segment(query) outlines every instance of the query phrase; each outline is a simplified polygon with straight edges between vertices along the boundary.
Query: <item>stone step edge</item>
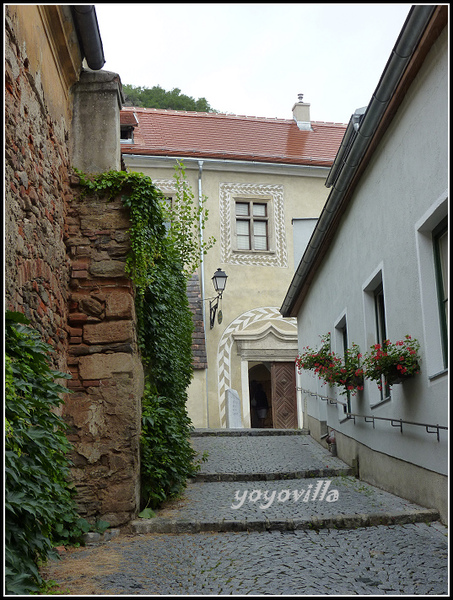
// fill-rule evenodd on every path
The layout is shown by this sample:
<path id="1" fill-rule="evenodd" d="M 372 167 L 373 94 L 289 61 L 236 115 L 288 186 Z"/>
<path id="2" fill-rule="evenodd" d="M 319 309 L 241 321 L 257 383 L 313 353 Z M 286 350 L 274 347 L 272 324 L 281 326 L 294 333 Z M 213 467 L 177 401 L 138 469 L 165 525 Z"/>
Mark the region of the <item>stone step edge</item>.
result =
<path id="1" fill-rule="evenodd" d="M 235 482 L 258 481 L 293 480 L 317 478 L 323 478 L 339 476 L 354 476 L 355 472 L 353 468 L 345 467 L 346 468 L 339 467 L 337 468 L 311 469 L 299 471 L 267 473 L 199 473 L 188 480 L 188 483 L 209 482 Z"/>
<path id="2" fill-rule="evenodd" d="M 220 429 L 195 429 L 191 431 L 190 436 L 193 437 L 204 437 L 227 436 L 235 437 L 246 436 L 277 436 L 300 435 L 309 435 L 309 430 L 303 429 L 289 430 L 291 429 L 248 429 L 244 428 L 232 429 L 227 429 L 224 428 Z"/>
<path id="3" fill-rule="evenodd" d="M 439 521 L 440 513 L 434 509 L 415 509 L 410 511 L 381 513 L 341 515 L 312 517 L 305 519 L 287 519 L 283 520 L 271 519 L 242 520 L 202 521 L 195 521 L 160 518 L 135 520 L 130 523 L 133 532 L 137 534 L 156 533 L 189 533 L 193 534 L 208 532 L 246 532 L 285 531 L 335 529 L 354 529 L 360 527 L 368 527 L 382 525 L 401 525 L 422 522 Z"/>

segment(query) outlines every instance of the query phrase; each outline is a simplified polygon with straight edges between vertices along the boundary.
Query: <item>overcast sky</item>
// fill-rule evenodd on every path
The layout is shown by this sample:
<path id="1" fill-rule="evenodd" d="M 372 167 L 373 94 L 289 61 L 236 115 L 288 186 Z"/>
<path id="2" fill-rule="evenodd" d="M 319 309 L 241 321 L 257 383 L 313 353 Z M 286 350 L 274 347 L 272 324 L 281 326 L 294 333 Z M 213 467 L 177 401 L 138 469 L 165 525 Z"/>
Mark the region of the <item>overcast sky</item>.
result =
<path id="1" fill-rule="evenodd" d="M 367 105 L 376 87 L 412 4 L 371 4 L 239 3 L 230 4 L 128 3 L 124 4 L 95 4 L 106 62 L 103 69 L 118 73 L 123 83 L 150 88 L 158 84 L 167 91 L 177 87 L 185 94 L 196 98 L 205 97 L 211 107 L 219 111 L 251 116 L 291 118 L 293 105 L 299 93 L 304 93 L 304 101 L 311 104 L 311 120 L 347 123 L 356 109 Z"/>

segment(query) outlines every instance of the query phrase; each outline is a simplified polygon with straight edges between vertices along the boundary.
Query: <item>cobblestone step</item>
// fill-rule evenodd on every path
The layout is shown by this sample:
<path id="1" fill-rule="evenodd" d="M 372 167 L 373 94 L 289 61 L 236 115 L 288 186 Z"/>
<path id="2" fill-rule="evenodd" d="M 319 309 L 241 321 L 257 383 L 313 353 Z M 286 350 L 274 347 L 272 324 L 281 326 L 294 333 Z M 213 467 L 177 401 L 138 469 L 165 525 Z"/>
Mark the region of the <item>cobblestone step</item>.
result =
<path id="1" fill-rule="evenodd" d="M 199 459 L 207 455 L 197 476 L 189 481 L 186 489 L 179 499 L 166 504 L 153 519 L 136 519 L 130 526 L 135 533 L 177 533 L 295 531 L 302 530 L 351 529 L 381 525 L 398 525 L 437 521 L 440 517 L 437 511 L 417 505 L 356 479 L 351 468 L 301 430 L 242 429 L 238 430 L 197 430 L 192 436 L 192 445 Z"/>
<path id="2" fill-rule="evenodd" d="M 309 435 L 309 431 L 305 429 L 281 429 L 259 428 L 248 428 L 228 429 L 222 428 L 224 429 L 194 429 L 191 434 L 191 437 L 230 437 L 259 436 L 281 436 L 304 435 Z"/>
<path id="3" fill-rule="evenodd" d="M 251 481 L 249 482 L 258 481 L 291 480 L 298 479 L 332 477 L 344 475 L 354 475 L 354 470 L 346 466 L 344 467 L 312 469 L 301 471 L 291 471 L 267 473 L 265 472 L 261 473 L 257 472 L 245 473 L 200 473 L 190 480 L 190 482 L 216 482 Z"/>
<path id="4" fill-rule="evenodd" d="M 405 525 L 413 523 L 424 523 L 438 521 L 440 517 L 437 510 L 419 508 L 406 511 L 369 514 L 349 514 L 320 517 L 312 517 L 305 519 L 252 519 L 212 521 L 197 521 L 181 519 L 171 519 L 159 517 L 152 519 L 142 519 L 131 522 L 132 529 L 136 534 L 155 533 L 190 533 L 194 534 L 205 532 L 255 532 L 278 531 L 318 530 L 325 529 L 356 529 L 360 527 L 367 527 L 383 525 Z"/>

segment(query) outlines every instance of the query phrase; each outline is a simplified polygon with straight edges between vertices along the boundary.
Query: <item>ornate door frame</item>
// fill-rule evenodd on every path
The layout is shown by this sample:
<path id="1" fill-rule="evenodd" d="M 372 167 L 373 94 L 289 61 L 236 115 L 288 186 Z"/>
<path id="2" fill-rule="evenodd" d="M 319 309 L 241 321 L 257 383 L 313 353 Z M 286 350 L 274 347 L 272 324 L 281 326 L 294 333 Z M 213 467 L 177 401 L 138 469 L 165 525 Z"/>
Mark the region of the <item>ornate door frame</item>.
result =
<path id="1" fill-rule="evenodd" d="M 277 307 L 262 307 L 249 310 L 239 316 L 225 329 L 219 342 L 217 358 L 219 401 L 220 424 L 222 428 L 226 427 L 226 390 L 231 387 L 231 359 L 233 346 L 236 341 L 241 360 L 241 385 L 242 389 L 238 391 L 242 399 L 243 427 L 250 427 L 250 410 L 248 376 L 248 361 L 267 362 L 281 361 L 286 362 L 294 361 L 297 354 L 297 323 L 296 319 L 283 318 Z M 256 326 L 262 321 L 262 327 Z"/>

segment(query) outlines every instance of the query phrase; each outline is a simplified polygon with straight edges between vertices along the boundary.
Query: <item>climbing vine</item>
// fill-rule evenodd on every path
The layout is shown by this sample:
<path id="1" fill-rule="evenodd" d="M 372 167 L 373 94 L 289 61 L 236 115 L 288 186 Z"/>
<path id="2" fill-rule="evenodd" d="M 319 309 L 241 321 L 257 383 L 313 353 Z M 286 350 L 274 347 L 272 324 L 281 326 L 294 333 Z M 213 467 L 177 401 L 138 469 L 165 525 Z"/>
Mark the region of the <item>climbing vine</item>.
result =
<path id="1" fill-rule="evenodd" d="M 50 346 L 44 343 L 23 314 L 8 311 L 5 316 L 5 443 L 4 464 L 5 494 L 4 498 L 5 516 L 5 583 L 7 594 L 26 594 L 37 592 L 42 582 L 38 567 L 40 561 L 56 556 L 53 546 L 81 539 L 83 532 L 88 530 L 90 524 L 77 516 L 74 490 L 68 482 L 69 462 L 67 456 L 70 446 L 65 434 L 66 425 L 56 411 L 62 402 L 61 394 L 68 391 L 55 380 L 69 377 L 65 374 L 52 370 L 49 365 Z"/>
<path id="2" fill-rule="evenodd" d="M 197 239 L 200 226 L 204 227 L 207 215 L 203 205 L 196 207 L 185 180 L 185 175 L 180 164 L 177 175 L 178 198 L 175 206 L 168 207 L 162 194 L 149 177 L 143 174 L 112 171 L 90 178 L 78 172 L 81 184 L 87 192 L 105 196 L 110 199 L 121 195 L 124 206 L 129 209 L 131 225 L 130 234 L 131 251 L 126 264 L 126 269 L 136 287 L 136 307 L 138 327 L 138 339 L 145 371 L 145 388 L 142 406 L 141 460 L 142 506 L 156 508 L 165 500 L 179 494 L 186 484 L 187 478 L 193 476 L 198 468 L 189 438 L 192 425 L 186 411 L 187 389 L 193 375 L 192 360 L 192 342 L 193 322 L 186 292 L 187 278 L 198 265 L 201 256 L 213 241 L 204 244 Z"/>
<path id="3" fill-rule="evenodd" d="M 185 275 L 189 277 L 194 273 L 200 263 L 201 257 L 207 254 L 216 241 L 212 236 L 205 240 L 203 236 L 209 213 L 206 207 L 207 197 L 202 195 L 197 205 L 191 187 L 187 180 L 183 161 L 177 161 L 174 171 L 174 178 L 176 185 L 176 194 L 171 203 L 164 203 L 165 218 L 168 224 L 169 233 L 182 264 Z M 194 226 L 198 223 L 198 228 Z"/>

